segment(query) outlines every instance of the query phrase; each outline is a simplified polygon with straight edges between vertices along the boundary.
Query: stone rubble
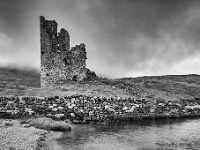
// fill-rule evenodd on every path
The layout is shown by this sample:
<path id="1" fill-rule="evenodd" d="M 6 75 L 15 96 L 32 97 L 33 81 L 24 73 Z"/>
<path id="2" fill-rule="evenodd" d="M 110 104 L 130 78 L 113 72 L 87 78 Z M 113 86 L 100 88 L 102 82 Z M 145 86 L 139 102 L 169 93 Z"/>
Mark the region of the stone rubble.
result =
<path id="1" fill-rule="evenodd" d="M 97 122 L 111 122 L 127 120 L 152 119 L 159 118 L 189 117 L 200 117 L 200 105 L 196 103 L 186 104 L 182 102 L 181 103 L 168 101 L 166 102 L 157 100 L 153 102 L 144 99 L 124 98 L 119 97 L 117 98 L 111 98 L 91 96 L 75 95 L 62 97 L 57 96 L 53 97 L 26 97 L 20 96 L 0 97 L 0 118 L 17 118 L 29 116 L 45 116 L 57 120 L 66 120 L 66 122 L 80 123 Z"/>

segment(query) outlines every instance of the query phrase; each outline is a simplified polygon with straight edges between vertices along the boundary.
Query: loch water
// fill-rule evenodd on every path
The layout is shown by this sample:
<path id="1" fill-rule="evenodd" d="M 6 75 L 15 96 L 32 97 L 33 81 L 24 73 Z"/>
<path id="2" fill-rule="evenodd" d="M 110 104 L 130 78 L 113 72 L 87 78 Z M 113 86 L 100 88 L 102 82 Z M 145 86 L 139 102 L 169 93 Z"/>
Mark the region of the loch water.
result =
<path id="1" fill-rule="evenodd" d="M 93 124 L 77 125 L 73 125 L 71 132 L 66 132 L 58 142 L 61 144 L 64 150 L 161 150 L 182 150 L 186 149 L 191 150 L 200 150 L 200 119 L 182 119 L 178 118 L 176 119 L 171 119 L 149 120 L 143 120 L 131 122 L 126 122 L 107 124 Z"/>

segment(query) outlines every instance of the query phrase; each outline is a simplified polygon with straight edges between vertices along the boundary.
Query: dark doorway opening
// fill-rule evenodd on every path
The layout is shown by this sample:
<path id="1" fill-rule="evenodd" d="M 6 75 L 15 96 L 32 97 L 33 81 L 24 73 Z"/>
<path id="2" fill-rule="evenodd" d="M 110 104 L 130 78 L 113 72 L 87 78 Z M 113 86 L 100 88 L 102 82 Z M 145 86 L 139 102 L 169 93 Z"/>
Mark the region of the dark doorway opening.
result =
<path id="1" fill-rule="evenodd" d="M 77 76 L 73 76 L 72 81 L 77 81 Z"/>

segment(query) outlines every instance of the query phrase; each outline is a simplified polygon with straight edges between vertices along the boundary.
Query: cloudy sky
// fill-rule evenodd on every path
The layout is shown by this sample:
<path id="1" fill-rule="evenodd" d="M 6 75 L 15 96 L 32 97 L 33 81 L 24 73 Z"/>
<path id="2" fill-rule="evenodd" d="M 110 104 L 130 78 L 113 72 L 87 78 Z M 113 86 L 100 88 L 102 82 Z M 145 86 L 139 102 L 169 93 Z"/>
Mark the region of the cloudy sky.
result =
<path id="1" fill-rule="evenodd" d="M 0 0 L 0 66 L 15 66 L 29 68 L 35 68 L 39 70 L 40 66 L 40 48 L 39 25 L 39 16 L 43 15 L 46 19 L 55 20 L 58 24 L 58 29 L 65 28 L 70 33 L 71 41 L 71 47 L 85 42 L 87 53 L 87 67 L 95 72 L 99 75 L 116 78 L 121 77 L 130 77 L 156 75 L 177 74 L 200 74 L 200 0 Z"/>

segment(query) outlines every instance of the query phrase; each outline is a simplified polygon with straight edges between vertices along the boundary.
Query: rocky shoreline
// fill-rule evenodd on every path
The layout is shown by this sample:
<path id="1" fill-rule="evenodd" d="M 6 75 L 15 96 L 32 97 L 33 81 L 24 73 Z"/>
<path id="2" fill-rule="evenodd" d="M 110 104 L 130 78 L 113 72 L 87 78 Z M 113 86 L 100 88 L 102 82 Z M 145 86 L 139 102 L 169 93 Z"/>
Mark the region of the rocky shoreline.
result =
<path id="1" fill-rule="evenodd" d="M 50 132 L 46 132 L 42 134 L 40 134 L 40 137 L 36 140 L 37 142 L 36 146 L 36 150 L 63 150 L 62 146 L 58 144 L 57 139 L 59 139 L 62 135 L 62 133 L 60 132 L 56 132 L 52 131 Z"/>
<path id="2" fill-rule="evenodd" d="M 144 99 L 126 98 L 117 97 L 115 98 L 98 97 L 94 96 L 75 95 L 62 97 L 57 96 L 53 97 L 40 97 L 34 96 L 30 97 L 20 96 L 8 96 L 0 97 L 0 118 L 2 118 L 0 122 L 0 145 L 3 149 L 7 150 L 62 150 L 62 147 L 55 141 L 62 136 L 62 132 L 53 132 L 56 131 L 69 131 L 71 128 L 65 122 L 78 123 L 106 123 L 124 121 L 128 121 L 148 119 L 156 119 L 179 118 L 187 118 L 200 117 L 200 103 L 196 102 L 185 103 L 184 101 L 175 102 L 159 100 L 152 101 Z M 24 122 L 22 118 L 27 118 Z M 32 121 L 32 124 L 27 120 Z"/>
<path id="3" fill-rule="evenodd" d="M 59 138 L 63 135 L 62 134 L 61 132 L 48 131 L 40 129 L 38 129 L 34 127 L 26 125 L 20 123 L 21 120 L 5 119 L 0 119 L 0 146 L 2 150 L 56 150 L 62 150 L 62 147 L 58 145 L 57 140 Z"/>

